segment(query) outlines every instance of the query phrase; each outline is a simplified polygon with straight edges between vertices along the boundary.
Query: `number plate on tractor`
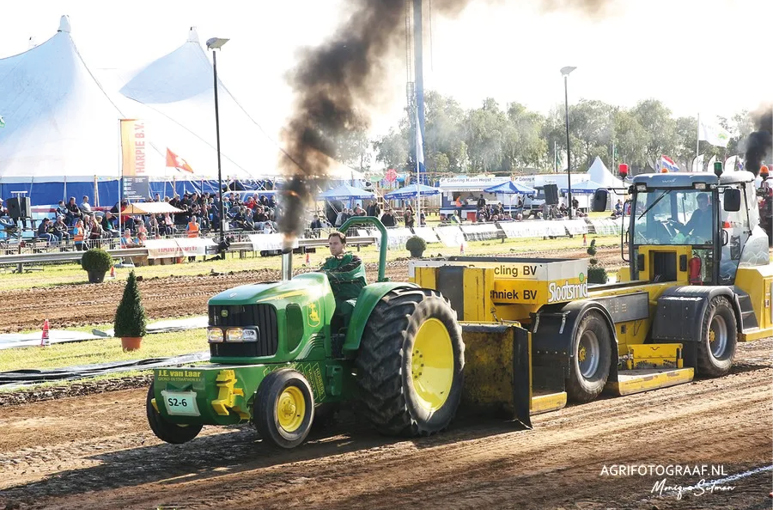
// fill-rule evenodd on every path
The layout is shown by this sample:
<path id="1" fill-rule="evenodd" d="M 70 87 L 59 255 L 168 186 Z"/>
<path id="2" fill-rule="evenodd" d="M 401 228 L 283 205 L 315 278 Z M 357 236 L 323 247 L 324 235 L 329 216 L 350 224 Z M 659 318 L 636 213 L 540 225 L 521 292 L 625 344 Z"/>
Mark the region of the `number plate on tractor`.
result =
<path id="1" fill-rule="evenodd" d="M 162 390 L 161 393 L 168 415 L 189 416 L 200 416 L 196 401 L 196 393 L 192 391 L 184 392 L 178 392 Z"/>

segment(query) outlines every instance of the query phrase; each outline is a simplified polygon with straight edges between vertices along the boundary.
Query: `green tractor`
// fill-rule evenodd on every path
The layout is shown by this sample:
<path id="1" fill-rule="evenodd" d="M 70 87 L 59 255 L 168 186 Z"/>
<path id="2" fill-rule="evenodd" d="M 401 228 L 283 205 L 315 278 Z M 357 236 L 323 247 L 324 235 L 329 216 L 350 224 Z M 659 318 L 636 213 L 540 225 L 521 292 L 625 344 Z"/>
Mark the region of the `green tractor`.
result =
<path id="1" fill-rule="evenodd" d="M 462 397 L 464 358 L 462 331 L 455 311 L 440 293 L 409 283 L 390 283 L 385 276 L 387 233 L 377 218 L 352 217 L 340 229 L 344 232 L 354 223 L 377 226 L 382 236 L 377 282 L 364 286 L 355 300 L 338 300 L 327 274 L 314 272 L 292 277 L 291 254 L 282 255 L 282 281 L 241 286 L 215 295 L 208 303 L 210 364 L 156 369 L 147 397 L 146 407 L 149 424 L 156 436 L 169 443 L 182 444 L 195 438 L 204 425 L 229 425 L 253 422 L 263 440 L 283 448 L 293 448 L 305 441 L 316 415 L 345 401 L 355 402 L 355 407 L 383 434 L 415 436 L 432 434 L 446 428 L 454 417 Z"/>

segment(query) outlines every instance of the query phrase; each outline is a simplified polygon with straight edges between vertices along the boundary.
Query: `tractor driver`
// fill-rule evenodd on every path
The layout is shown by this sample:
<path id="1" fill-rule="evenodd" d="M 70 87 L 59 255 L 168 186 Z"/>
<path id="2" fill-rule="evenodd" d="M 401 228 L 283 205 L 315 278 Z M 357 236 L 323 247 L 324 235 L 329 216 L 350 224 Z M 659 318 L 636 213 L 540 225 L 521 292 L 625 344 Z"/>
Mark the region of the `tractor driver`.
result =
<path id="1" fill-rule="evenodd" d="M 709 193 L 699 193 L 696 199 L 698 208 L 692 214 L 689 221 L 683 226 L 677 223 L 675 227 L 686 236 L 691 236 L 696 238 L 705 243 L 709 243 L 712 237 L 711 233 L 712 223 L 712 209 L 710 205 Z"/>
<path id="2" fill-rule="evenodd" d="M 333 319 L 341 320 L 339 327 L 343 329 L 347 328 L 360 290 L 367 285 L 364 267 L 360 258 L 354 254 L 345 252 L 346 244 L 346 237 L 343 233 L 335 231 L 328 235 L 328 242 L 331 255 L 320 270 L 327 274 L 336 302 L 336 309 Z M 334 327 L 333 334 L 338 333 L 338 328 Z"/>

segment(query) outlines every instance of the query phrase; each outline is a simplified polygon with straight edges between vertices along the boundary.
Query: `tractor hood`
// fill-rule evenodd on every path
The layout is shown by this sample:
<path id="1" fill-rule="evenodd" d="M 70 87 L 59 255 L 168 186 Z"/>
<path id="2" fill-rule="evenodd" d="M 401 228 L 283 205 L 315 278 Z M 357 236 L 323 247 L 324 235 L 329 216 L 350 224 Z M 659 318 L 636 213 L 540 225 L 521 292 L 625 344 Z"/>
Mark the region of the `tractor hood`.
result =
<path id="1" fill-rule="evenodd" d="M 309 273 L 296 276 L 293 280 L 279 282 L 261 283 L 241 286 L 224 291 L 216 295 L 209 300 L 209 305 L 235 305 L 270 304 L 277 308 L 283 308 L 289 303 L 305 304 L 311 302 L 317 302 L 326 297 L 333 301 L 331 288 L 326 274 L 321 273 Z"/>

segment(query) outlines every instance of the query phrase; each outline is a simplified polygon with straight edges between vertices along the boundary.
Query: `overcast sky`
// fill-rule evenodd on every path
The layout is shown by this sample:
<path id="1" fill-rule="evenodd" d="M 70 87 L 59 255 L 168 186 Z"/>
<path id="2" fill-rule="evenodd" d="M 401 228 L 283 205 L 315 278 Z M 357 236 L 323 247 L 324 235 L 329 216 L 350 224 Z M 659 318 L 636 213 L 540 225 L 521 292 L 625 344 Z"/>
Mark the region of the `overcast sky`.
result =
<path id="1" fill-rule="evenodd" d="M 589 17 L 574 11 L 540 11 L 531 0 L 474 1 L 455 21 L 433 17 L 431 45 L 429 30 L 425 31 L 426 87 L 457 98 L 464 107 L 477 107 L 486 96 L 495 97 L 502 105 L 515 100 L 543 113 L 563 103 L 563 83 L 559 70 L 566 65 L 578 66 L 569 81 L 569 103 L 585 98 L 628 107 L 645 98 L 660 98 L 676 115 L 729 116 L 773 99 L 773 52 L 770 40 L 773 0 L 611 0 L 603 16 Z M 189 26 L 196 26 L 202 42 L 214 36 L 231 39 L 218 58 L 218 75 L 252 115 L 270 132 L 278 132 L 290 110 L 292 94 L 283 77 L 294 65 L 298 48 L 319 44 L 348 17 L 346 0 L 228 1 L 154 1 L 110 2 L 37 0 L 33 2 L 0 1 L 0 58 L 26 51 L 31 36 L 40 44 L 55 34 L 62 13 L 70 16 L 73 40 L 91 68 L 137 66 L 167 54 L 185 42 Z M 392 93 L 384 98 L 384 107 L 374 114 L 373 134 L 383 133 L 399 116 L 405 103 L 405 53 L 403 48 L 384 80 Z"/>

